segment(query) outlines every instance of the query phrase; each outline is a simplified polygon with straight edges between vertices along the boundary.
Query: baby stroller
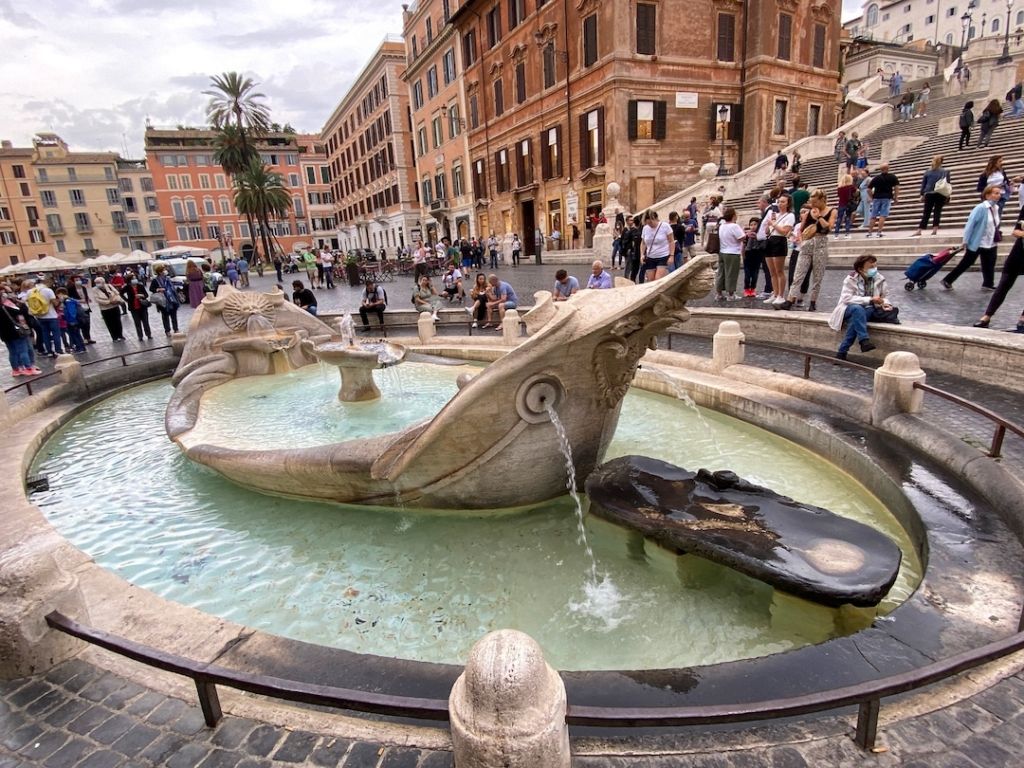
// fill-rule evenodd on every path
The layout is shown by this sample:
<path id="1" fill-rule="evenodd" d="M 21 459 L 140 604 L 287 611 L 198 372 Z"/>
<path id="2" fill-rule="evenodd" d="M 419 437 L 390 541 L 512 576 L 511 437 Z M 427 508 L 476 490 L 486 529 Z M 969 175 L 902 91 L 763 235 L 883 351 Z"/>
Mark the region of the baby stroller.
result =
<path id="1" fill-rule="evenodd" d="M 942 250 L 935 254 L 926 254 L 916 259 L 907 269 L 904 274 L 907 279 L 905 290 L 909 292 L 916 288 L 923 289 L 927 286 L 927 281 L 936 275 L 948 261 L 962 249 L 963 245 Z"/>

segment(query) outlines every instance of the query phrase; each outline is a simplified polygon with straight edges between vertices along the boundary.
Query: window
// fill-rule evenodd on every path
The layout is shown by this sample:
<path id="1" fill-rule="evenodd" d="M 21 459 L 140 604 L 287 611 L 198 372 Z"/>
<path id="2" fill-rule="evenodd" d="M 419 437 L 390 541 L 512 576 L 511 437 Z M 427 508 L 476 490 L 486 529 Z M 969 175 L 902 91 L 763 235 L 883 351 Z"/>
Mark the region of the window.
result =
<path id="1" fill-rule="evenodd" d="M 223 189 L 227 187 L 226 183 L 226 179 L 224 174 L 217 174 L 215 177 L 215 186 L 219 189 Z"/>
<path id="2" fill-rule="evenodd" d="M 76 231 L 81 232 L 91 232 L 92 230 L 89 215 L 88 213 L 75 213 L 74 216 L 75 217 Z"/>
<path id="3" fill-rule="evenodd" d="M 496 118 L 502 115 L 504 111 L 503 82 L 501 79 L 496 79 L 493 85 L 494 93 L 494 114 Z"/>
<path id="4" fill-rule="evenodd" d="M 556 126 L 541 132 L 541 145 L 542 151 L 541 155 L 542 175 L 545 180 L 560 177 L 562 173 L 562 161 L 560 149 L 561 137 L 561 126 Z"/>
<path id="5" fill-rule="evenodd" d="M 133 213 L 137 211 L 136 201 L 134 197 L 124 197 L 122 200 L 122 204 L 126 212 Z"/>
<path id="6" fill-rule="evenodd" d="M 131 178 L 119 178 L 118 181 L 119 190 L 122 192 L 129 193 L 133 192 L 133 184 Z"/>
<path id="7" fill-rule="evenodd" d="M 488 39 L 488 47 L 493 48 L 500 42 L 502 34 L 501 25 L 501 12 L 500 5 L 495 5 L 487 14 L 486 20 Z"/>
<path id="8" fill-rule="evenodd" d="M 164 233 L 161 219 L 153 218 L 148 220 L 149 233 L 152 235 L 163 235 Z"/>
<path id="9" fill-rule="evenodd" d="M 320 175 L 322 184 L 329 184 L 331 180 L 330 166 L 323 165 L 325 166 L 320 166 Z"/>
<path id="10" fill-rule="evenodd" d="M 191 222 L 198 221 L 198 209 L 196 205 L 195 200 L 191 198 L 187 198 L 185 202 L 186 214 L 186 220 Z"/>
<path id="11" fill-rule="evenodd" d="M 48 182 L 48 171 L 44 168 L 40 168 L 38 171 L 38 178 L 40 182 Z"/>
<path id="12" fill-rule="evenodd" d="M 592 66 L 598 59 L 597 48 L 597 16 L 596 13 L 583 18 L 583 66 L 586 67 Z"/>
<path id="13" fill-rule="evenodd" d="M 316 179 L 315 168 L 311 166 L 307 166 L 305 170 L 306 172 L 307 182 L 310 184 L 317 184 Z"/>
<path id="14" fill-rule="evenodd" d="M 735 26 L 736 18 L 734 14 L 719 13 L 717 27 L 717 61 L 730 62 L 735 61 Z"/>
<path id="15" fill-rule="evenodd" d="M 171 174 L 167 176 L 167 184 L 169 189 L 174 190 L 178 190 L 178 179 L 176 175 Z"/>
<path id="16" fill-rule="evenodd" d="M 583 170 L 604 164 L 604 148 L 603 143 L 604 121 L 604 107 L 599 107 L 580 116 L 579 134 L 580 138 L 580 169 Z"/>
<path id="17" fill-rule="evenodd" d="M 444 53 L 442 63 L 443 69 L 444 83 L 447 85 L 454 81 L 456 77 L 456 70 L 454 48 L 450 48 Z"/>
<path id="18" fill-rule="evenodd" d="M 204 213 L 209 216 L 216 215 L 216 210 L 213 198 L 209 197 L 205 197 L 203 200 Z"/>
<path id="19" fill-rule="evenodd" d="M 779 17 L 778 46 L 777 57 L 784 60 L 791 60 L 792 36 L 792 22 L 793 18 L 791 14 L 781 13 Z"/>
<path id="20" fill-rule="evenodd" d="M 476 198 L 483 199 L 487 197 L 486 173 L 485 162 L 481 159 L 474 161 L 473 170 L 473 192 Z"/>
<path id="21" fill-rule="evenodd" d="M 202 189 L 210 189 L 211 187 L 210 178 L 209 174 L 199 174 L 199 187 Z"/>
<path id="22" fill-rule="evenodd" d="M 114 173 L 112 167 L 104 167 L 104 176 L 106 180 L 114 180 Z"/>
<path id="23" fill-rule="evenodd" d="M 667 106 L 665 101 L 632 101 L 628 102 L 628 136 L 630 140 L 664 140 L 666 136 L 666 120 Z"/>
<path id="24" fill-rule="evenodd" d="M 429 45 L 433 38 L 433 32 L 432 19 L 428 18 L 425 20 L 426 40 L 426 45 Z"/>
<path id="25" fill-rule="evenodd" d="M 519 142 L 516 153 L 517 163 L 517 186 L 522 187 L 528 186 L 534 182 L 533 174 L 532 139 L 525 139 Z"/>
<path id="26" fill-rule="evenodd" d="M 413 106 L 414 110 L 418 110 L 422 108 L 424 102 L 423 95 L 422 81 L 418 80 L 413 84 Z"/>
<path id="27" fill-rule="evenodd" d="M 429 178 L 424 178 L 421 182 L 421 188 L 422 190 L 421 195 L 423 205 L 429 205 L 432 201 L 432 185 Z"/>
<path id="28" fill-rule="evenodd" d="M 556 79 L 555 47 L 553 42 L 548 42 L 543 49 L 543 81 L 545 89 L 552 87 L 555 83 Z"/>
<path id="29" fill-rule="evenodd" d="M 463 64 L 464 68 L 469 68 L 474 64 L 477 58 L 477 50 L 476 29 L 471 29 L 466 32 L 463 37 Z"/>
<path id="30" fill-rule="evenodd" d="M 45 241 L 45 235 L 41 230 L 33 228 L 29 232 L 29 238 L 31 243 L 35 244 L 44 243 Z"/>
<path id="31" fill-rule="evenodd" d="M 957 11 L 956 7 L 952 7 L 948 9 L 946 13 L 947 17 L 953 17 L 957 15 Z"/>
<path id="32" fill-rule="evenodd" d="M 475 93 L 470 96 L 469 102 L 470 114 L 470 127 L 474 129 L 479 126 L 479 116 L 478 97 Z"/>
<path id="33" fill-rule="evenodd" d="M 935 16 L 933 15 L 928 15 L 925 20 L 925 24 L 926 26 L 931 25 L 935 23 Z"/>
<path id="34" fill-rule="evenodd" d="M 418 156 L 423 156 L 427 150 L 427 141 L 426 130 L 424 126 L 419 126 L 417 133 L 417 152 Z"/>
<path id="35" fill-rule="evenodd" d="M 191 179 L 190 175 L 182 174 L 179 179 L 180 187 L 183 190 L 187 190 L 191 189 Z"/>
<path id="36" fill-rule="evenodd" d="M 29 184 L 26 182 L 19 182 L 20 195 L 23 197 L 29 197 L 31 196 Z"/>
<path id="37" fill-rule="evenodd" d="M 434 180 L 434 185 L 435 199 L 440 200 L 446 200 L 446 180 L 443 171 L 435 175 Z"/>
<path id="38" fill-rule="evenodd" d="M 67 168 L 68 179 L 71 181 L 77 181 L 77 172 L 75 168 L 71 167 Z"/>
<path id="39" fill-rule="evenodd" d="M 120 196 L 118 188 L 106 188 L 106 197 L 109 205 L 120 205 Z"/>
<path id="40" fill-rule="evenodd" d="M 820 131 L 821 105 L 809 105 L 807 135 L 809 136 L 818 135 Z"/>
<path id="41" fill-rule="evenodd" d="M 823 24 L 815 24 L 814 27 L 812 65 L 818 68 L 825 68 L 825 63 L 826 39 L 827 27 Z"/>
<path id="42" fill-rule="evenodd" d="M 22 179 L 26 178 L 25 174 L 24 165 L 12 165 L 12 171 L 14 178 Z"/>
<path id="43" fill-rule="evenodd" d="M 995 34 L 995 33 L 999 32 L 1000 28 L 1000 19 L 995 17 L 992 21 L 991 29 L 991 33 Z"/>
<path id="44" fill-rule="evenodd" d="M 130 219 L 127 221 L 129 234 L 137 236 L 142 235 L 142 229 L 140 221 L 136 219 Z"/>
<path id="45" fill-rule="evenodd" d="M 40 193 L 42 203 L 44 207 L 56 207 L 57 205 L 56 193 L 51 190 L 42 190 Z"/>
<path id="46" fill-rule="evenodd" d="M 4 207 L 0 207 L 0 221 L 12 221 L 11 213 L 9 208 Z"/>
<path id="47" fill-rule="evenodd" d="M 288 174 L 289 186 L 292 187 L 300 187 L 300 178 L 299 174 L 293 172 Z"/>
<path id="48" fill-rule="evenodd" d="M 145 207 L 147 212 L 155 212 L 159 211 L 157 199 L 155 196 L 147 196 L 144 198 L 145 202 Z"/>
<path id="49" fill-rule="evenodd" d="M 515 72 L 516 104 L 522 104 L 526 99 L 526 79 L 525 62 L 520 61 L 516 66 Z"/>
<path id="50" fill-rule="evenodd" d="M 448 106 L 449 128 L 449 134 L 452 139 L 459 135 L 461 129 L 458 104 L 454 103 Z"/>
<path id="51" fill-rule="evenodd" d="M 184 209 L 181 201 L 175 198 L 172 202 L 172 208 L 174 220 L 177 222 L 184 222 Z"/>
<path id="52" fill-rule="evenodd" d="M 656 54 L 656 5 L 641 3 L 637 5 L 636 20 L 636 50 L 637 54 L 652 55 Z"/>
<path id="53" fill-rule="evenodd" d="M 0 231 L 0 245 L 13 245 L 17 244 L 15 233 L 12 231 Z"/>
<path id="54" fill-rule="evenodd" d="M 509 175 L 508 154 L 507 149 L 502 149 L 495 153 L 495 173 L 496 191 L 500 194 L 509 190 Z"/>
<path id="55" fill-rule="evenodd" d="M 127 230 L 127 224 L 125 216 L 122 211 L 111 211 L 111 217 L 112 225 L 115 231 L 123 231 Z"/>
<path id="56" fill-rule="evenodd" d="M 1024 25 L 1024 10 L 1017 12 L 1016 19 L 1016 24 L 1020 26 L 1020 25 Z"/>
<path id="57" fill-rule="evenodd" d="M 83 242 L 84 249 L 88 251 L 95 251 L 94 247 L 93 242 L 91 238 L 85 238 Z"/>
<path id="58" fill-rule="evenodd" d="M 231 209 L 230 202 L 228 198 L 223 196 L 219 198 L 219 203 L 220 213 L 223 215 L 230 215 Z"/>
<path id="59" fill-rule="evenodd" d="M 62 253 L 66 252 L 66 245 L 64 240 L 58 238 L 55 242 L 57 252 Z"/>
<path id="60" fill-rule="evenodd" d="M 295 217 L 301 217 L 305 215 L 304 203 L 301 197 L 297 196 L 293 196 L 292 201 L 292 207 Z"/>
<path id="61" fill-rule="evenodd" d="M 71 189 L 69 192 L 70 203 L 74 206 L 85 206 L 85 197 L 83 191 L 80 189 Z"/>
<path id="62" fill-rule="evenodd" d="M 427 74 L 427 90 L 428 98 L 433 98 L 438 93 L 438 74 L 436 65 L 429 67 Z"/>
<path id="63" fill-rule="evenodd" d="M 62 234 L 64 231 L 62 222 L 59 214 L 47 214 L 46 217 L 47 230 L 51 235 Z"/>
<path id="64" fill-rule="evenodd" d="M 508 0 L 509 26 L 510 31 L 516 27 L 526 16 L 525 0 Z"/>
<path id="65" fill-rule="evenodd" d="M 26 206 L 25 209 L 26 217 L 32 227 L 38 226 L 39 215 L 37 207 L 33 205 L 34 206 Z"/>
<path id="66" fill-rule="evenodd" d="M 465 193 L 463 171 L 461 164 L 455 164 L 452 168 L 452 194 L 457 197 L 461 196 Z"/>
<path id="67" fill-rule="evenodd" d="M 772 131 L 774 135 L 786 135 L 788 102 L 784 100 L 775 100 L 773 114 L 773 127 Z"/>
<path id="68" fill-rule="evenodd" d="M 130 246 L 130 241 L 128 236 L 120 236 L 120 246 L 127 250 Z"/>
<path id="69" fill-rule="evenodd" d="M 870 27 L 878 24 L 878 13 L 879 9 L 877 4 L 873 4 L 868 7 L 866 15 L 866 25 Z M 950 15 L 955 15 L 956 12 L 955 8 L 950 10 Z"/>
<path id="70" fill-rule="evenodd" d="M 435 116 L 432 120 L 432 130 L 433 148 L 437 148 L 441 146 L 444 140 L 443 137 L 442 118 L 439 116 Z"/>

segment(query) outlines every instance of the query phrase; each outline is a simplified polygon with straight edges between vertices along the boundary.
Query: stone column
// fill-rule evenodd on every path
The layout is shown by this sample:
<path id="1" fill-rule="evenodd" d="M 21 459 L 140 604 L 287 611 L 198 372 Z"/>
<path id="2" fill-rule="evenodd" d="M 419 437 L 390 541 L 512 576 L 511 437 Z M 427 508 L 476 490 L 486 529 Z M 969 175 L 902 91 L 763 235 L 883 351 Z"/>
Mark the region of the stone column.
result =
<path id="1" fill-rule="evenodd" d="M 882 366 L 874 371 L 874 383 L 871 410 L 871 423 L 878 426 L 891 416 L 902 413 L 920 413 L 923 403 L 923 392 L 912 387 L 916 381 L 924 383 L 926 377 L 924 372 L 920 367 L 917 355 L 907 352 L 892 352 L 887 355 Z"/>
<path id="2" fill-rule="evenodd" d="M 455 766 L 461 768 L 570 768 L 571 757 L 567 726 L 565 720 L 567 705 L 564 685 L 557 672 L 546 663 L 541 648 L 530 636 L 515 630 L 506 629 L 489 633 L 473 646 L 464 672 L 456 681 L 449 698 L 450 721 Z"/>
<path id="3" fill-rule="evenodd" d="M 436 335 L 436 331 L 433 319 L 430 312 L 420 312 L 417 322 L 418 335 L 421 343 L 426 343 L 432 340 Z"/>
<path id="4" fill-rule="evenodd" d="M 719 372 L 732 365 L 742 364 L 744 360 L 744 348 L 743 344 L 745 337 L 741 330 L 738 321 L 722 321 L 713 338 L 713 362 L 715 370 Z"/>
<path id="5" fill-rule="evenodd" d="M 516 310 L 507 310 L 502 321 L 502 343 L 508 346 L 514 346 L 518 345 L 521 339 L 520 332 L 520 316 Z"/>
<path id="6" fill-rule="evenodd" d="M 71 388 L 77 391 L 84 389 L 85 385 L 85 381 L 81 365 L 71 354 L 60 354 L 55 361 L 55 370 L 59 372 L 59 377 L 62 384 L 70 385 Z"/>

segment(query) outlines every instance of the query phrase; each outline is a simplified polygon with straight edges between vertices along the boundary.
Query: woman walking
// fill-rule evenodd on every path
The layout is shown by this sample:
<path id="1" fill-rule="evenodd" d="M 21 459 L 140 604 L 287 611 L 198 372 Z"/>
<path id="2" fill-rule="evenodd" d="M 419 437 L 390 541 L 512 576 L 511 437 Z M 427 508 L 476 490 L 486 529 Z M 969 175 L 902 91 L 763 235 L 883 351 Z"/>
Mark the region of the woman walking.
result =
<path id="1" fill-rule="evenodd" d="M 121 318 L 121 309 L 124 303 L 118 291 L 108 284 L 104 277 L 97 277 L 94 282 L 95 295 L 102 317 L 112 341 L 124 341 L 123 328 Z"/>
<path id="2" fill-rule="evenodd" d="M 202 270 L 194 262 L 188 259 L 186 269 L 186 280 L 188 287 L 188 297 L 189 303 L 192 308 L 197 308 L 203 300 L 205 291 L 205 282 Z"/>
<path id="3" fill-rule="evenodd" d="M 811 276 L 808 311 L 816 311 L 816 305 L 828 260 L 828 234 L 833 230 L 837 217 L 836 209 L 827 207 L 827 196 L 823 190 L 817 188 L 809 198 L 810 210 L 802 224 L 800 253 L 795 274 L 789 290 L 789 297 L 785 302 L 775 305 L 778 309 L 789 310 L 794 305 L 796 298 L 794 287 L 800 284 L 809 271 Z"/>
<path id="4" fill-rule="evenodd" d="M 640 260 L 644 274 L 644 282 L 648 282 L 665 277 L 668 273 L 668 262 L 675 249 L 673 231 L 671 226 L 659 221 L 657 212 L 652 209 L 647 211 L 644 217 L 644 227 L 641 234 L 640 255 Z"/>
<path id="5" fill-rule="evenodd" d="M 177 311 L 180 304 L 175 286 L 166 273 L 166 267 L 162 264 L 155 267 L 155 275 L 149 287 L 149 292 L 153 295 L 152 303 L 156 304 L 160 313 L 165 334 L 170 335 L 172 331 L 178 333 Z"/>
<path id="6" fill-rule="evenodd" d="M 1000 281 L 986 309 L 984 315 L 973 326 L 980 328 L 988 328 L 992 317 L 999 308 L 1012 288 L 1016 279 L 1024 273 L 1024 206 L 1020 211 L 1012 234 L 1015 240 L 1003 268 Z M 1015 332 L 1024 334 L 1024 309 L 1017 322 Z"/>
<path id="7" fill-rule="evenodd" d="M 1003 169 L 1003 155 L 995 155 L 990 158 L 979 180 L 984 180 L 983 188 L 989 186 L 998 186 L 1001 192 L 998 204 L 1000 216 L 1002 215 L 1006 203 L 1010 198 L 1013 191 L 1013 182 Z"/>
<path id="8" fill-rule="evenodd" d="M 998 201 L 1001 190 L 997 185 L 990 185 L 985 188 L 982 201 L 972 210 L 964 230 L 963 239 L 965 253 L 958 264 L 941 283 L 946 290 L 953 290 L 953 283 L 981 257 L 982 288 L 994 290 L 994 271 L 997 258 L 997 233 L 999 229 L 1000 219 Z"/>
<path id="9" fill-rule="evenodd" d="M 846 239 L 850 239 L 850 232 L 855 211 L 859 201 L 854 202 L 854 193 L 856 189 L 852 175 L 848 173 L 841 178 L 837 191 L 838 200 L 837 207 L 837 218 L 834 233 L 836 238 L 839 238 L 840 228 L 845 224 L 845 233 Z"/>
<path id="10" fill-rule="evenodd" d="M 795 216 L 791 209 L 793 199 L 788 195 L 782 195 L 777 200 L 778 212 L 771 213 L 766 228 L 765 262 L 769 271 L 773 293 L 762 303 L 769 304 L 785 302 L 787 279 L 785 263 L 788 250 L 788 239 L 796 222 Z"/>
<path id="11" fill-rule="evenodd" d="M 929 219 L 933 219 L 932 235 L 937 235 L 940 224 L 942 210 L 948 199 L 948 194 L 951 190 L 950 181 L 950 172 L 943 167 L 943 155 L 934 155 L 930 170 L 923 175 L 921 184 L 920 193 L 923 204 L 923 213 L 916 233 L 911 237 L 920 237 L 923 229 L 927 228 Z"/>
<path id="12" fill-rule="evenodd" d="M 979 117 L 977 121 L 980 128 L 980 132 L 977 148 L 989 147 L 991 136 L 998 124 L 1003 110 L 1001 105 L 998 99 L 992 99 L 988 104 Z"/>
<path id="13" fill-rule="evenodd" d="M 961 133 L 958 145 L 958 151 L 962 151 L 970 148 L 971 129 L 975 122 L 973 110 L 974 105 L 974 101 L 967 101 L 964 106 L 959 119 L 959 125 Z"/>
<path id="14" fill-rule="evenodd" d="M 147 339 L 153 339 L 149 321 L 149 308 L 151 303 L 147 291 L 137 278 L 133 276 L 129 282 L 121 291 L 135 326 L 138 340 L 142 342 L 144 334 Z"/>

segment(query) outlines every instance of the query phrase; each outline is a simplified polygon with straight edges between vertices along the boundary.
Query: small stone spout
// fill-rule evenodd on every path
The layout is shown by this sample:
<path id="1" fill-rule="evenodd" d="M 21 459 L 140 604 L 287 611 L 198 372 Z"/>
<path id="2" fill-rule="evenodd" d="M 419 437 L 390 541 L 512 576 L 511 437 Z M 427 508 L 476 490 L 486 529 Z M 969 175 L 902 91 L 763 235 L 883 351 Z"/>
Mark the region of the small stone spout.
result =
<path id="1" fill-rule="evenodd" d="M 373 369 L 400 363 L 405 354 L 405 348 L 394 344 L 354 345 L 343 340 L 322 342 L 317 344 L 307 341 L 305 348 L 322 362 L 337 366 L 342 381 L 338 396 L 342 402 L 359 402 L 379 399 L 381 394 L 373 378 Z"/>
<path id="2" fill-rule="evenodd" d="M 342 342 L 346 343 L 350 346 L 355 346 L 354 333 L 354 326 L 353 321 L 350 315 L 345 313 L 338 322 L 339 330 Z"/>

